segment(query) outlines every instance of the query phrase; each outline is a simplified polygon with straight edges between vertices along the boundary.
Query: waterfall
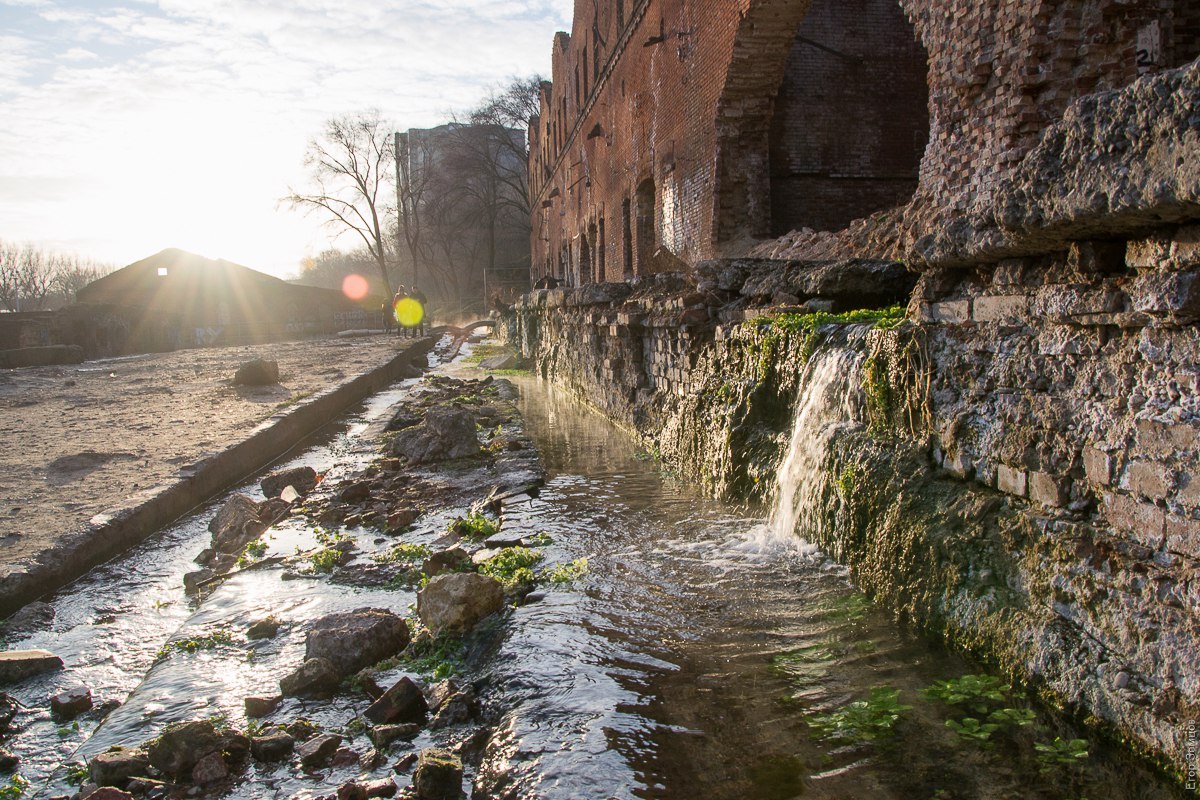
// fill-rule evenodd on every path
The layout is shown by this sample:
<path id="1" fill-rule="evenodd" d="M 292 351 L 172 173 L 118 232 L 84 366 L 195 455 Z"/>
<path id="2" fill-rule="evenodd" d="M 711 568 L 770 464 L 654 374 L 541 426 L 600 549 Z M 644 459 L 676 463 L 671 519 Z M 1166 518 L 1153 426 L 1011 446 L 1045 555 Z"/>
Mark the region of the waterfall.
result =
<path id="1" fill-rule="evenodd" d="M 810 359 L 801 382 L 788 449 L 776 475 L 773 510 L 766 524 L 756 533 L 757 545 L 765 550 L 794 549 L 808 551 L 816 549 L 805 540 L 822 525 L 819 511 L 822 496 L 830 479 L 825 466 L 827 450 L 837 432 L 847 426 L 860 427 L 865 421 L 865 401 L 860 378 L 864 357 L 860 346 L 867 328 L 848 329 L 845 342 L 823 346 Z"/>

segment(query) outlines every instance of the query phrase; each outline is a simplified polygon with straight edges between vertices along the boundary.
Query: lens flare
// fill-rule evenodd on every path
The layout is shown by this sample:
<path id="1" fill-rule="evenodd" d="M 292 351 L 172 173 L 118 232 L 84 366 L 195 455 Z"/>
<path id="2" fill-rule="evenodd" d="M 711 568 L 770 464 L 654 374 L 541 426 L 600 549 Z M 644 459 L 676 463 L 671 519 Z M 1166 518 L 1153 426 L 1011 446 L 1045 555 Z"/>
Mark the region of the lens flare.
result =
<path id="1" fill-rule="evenodd" d="M 422 304 L 416 300 L 410 297 L 404 297 L 395 304 L 395 317 L 398 323 L 407 327 L 413 327 L 420 324 L 424 317 L 424 310 Z"/>
<path id="2" fill-rule="evenodd" d="M 367 279 L 360 275 L 356 274 L 350 274 L 345 277 L 342 283 L 342 293 L 349 299 L 353 301 L 359 301 L 367 296 L 369 289 L 369 285 Z"/>

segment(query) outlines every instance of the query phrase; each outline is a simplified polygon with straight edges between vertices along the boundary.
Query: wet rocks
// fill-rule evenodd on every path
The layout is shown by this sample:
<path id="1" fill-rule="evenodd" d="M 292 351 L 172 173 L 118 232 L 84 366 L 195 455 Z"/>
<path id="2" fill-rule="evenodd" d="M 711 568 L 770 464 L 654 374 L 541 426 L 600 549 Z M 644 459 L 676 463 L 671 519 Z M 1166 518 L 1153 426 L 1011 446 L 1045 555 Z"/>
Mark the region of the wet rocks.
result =
<path id="1" fill-rule="evenodd" d="M 18 682 L 35 675 L 60 669 L 64 666 L 61 658 L 45 650 L 0 651 L 0 684 L 10 684 Z"/>
<path id="2" fill-rule="evenodd" d="M 376 781 L 356 782 L 349 782 L 339 787 L 337 794 L 338 800 L 365 800 L 378 797 L 394 797 L 399 787 L 390 779 L 381 779 Z"/>
<path id="3" fill-rule="evenodd" d="M 268 616 L 255 622 L 248 626 L 246 635 L 249 640 L 273 639 L 277 634 L 281 626 L 279 620 L 272 616 Z"/>
<path id="4" fill-rule="evenodd" d="M 229 498 L 207 527 L 212 534 L 212 546 L 218 553 L 237 554 L 247 543 L 261 534 L 268 526 L 260 518 L 260 504 L 246 495 L 236 494 Z"/>
<path id="5" fill-rule="evenodd" d="M 422 622 L 435 634 L 445 631 L 467 631 L 485 617 L 501 609 L 504 603 L 503 585 L 493 578 L 475 573 L 456 573 L 436 576 L 417 595 L 417 611 Z"/>
<path id="6" fill-rule="evenodd" d="M 6 693 L 0 693 L 0 734 L 7 732 L 8 728 L 18 711 L 19 706 L 16 700 L 11 696 Z"/>
<path id="7" fill-rule="evenodd" d="M 292 486 L 300 496 L 310 493 L 317 484 L 318 480 L 316 471 L 312 467 L 306 466 L 301 466 L 272 473 L 261 480 L 260 487 L 265 497 L 270 498 L 279 497 L 287 486 Z"/>
<path id="8" fill-rule="evenodd" d="M 93 707 L 93 699 L 91 689 L 85 686 L 76 686 L 53 695 L 49 699 L 52 716 L 58 721 L 69 721 Z"/>
<path id="9" fill-rule="evenodd" d="M 155 768 L 177 780 L 190 777 L 193 771 L 207 756 L 215 754 L 224 761 L 226 766 L 248 753 L 250 744 L 248 737 L 232 731 L 217 731 L 210 720 L 196 720 L 168 725 L 162 732 L 159 737 L 149 744 L 147 751 L 150 763 Z M 218 769 L 209 761 L 205 761 L 201 773 L 206 779 L 215 774 Z"/>
<path id="10" fill-rule="evenodd" d="M 305 769 L 310 771 L 322 768 L 330 763 L 341 744 L 343 738 L 337 734 L 321 734 L 312 738 L 303 744 L 297 751 L 301 765 Z"/>
<path id="11" fill-rule="evenodd" d="M 279 706 L 282 701 L 282 695 L 275 695 L 268 697 L 263 697 L 253 696 L 245 698 L 244 703 L 245 711 L 247 718 L 257 718 L 264 717 L 270 714 Z"/>
<path id="12" fill-rule="evenodd" d="M 0 634 L 11 640 L 24 637 L 48 628 L 54 622 L 55 614 L 54 607 L 47 603 L 36 601 L 22 607 L 0 626 Z"/>
<path id="13" fill-rule="evenodd" d="M 474 415 L 468 411 L 442 407 L 435 407 L 428 410 L 422 423 L 397 432 L 389 445 L 388 454 L 407 460 L 408 464 L 424 464 L 476 456 L 482 452 L 476 431 Z"/>
<path id="14" fill-rule="evenodd" d="M 412 784 L 417 800 L 456 800 L 463 795 L 462 789 L 463 767 L 461 760 L 448 750 L 437 748 L 428 748 L 420 753 L 414 775 Z"/>
<path id="15" fill-rule="evenodd" d="M 20 761 L 19 757 L 5 750 L 0 750 L 0 773 L 9 773 L 13 772 L 18 768 Z"/>
<path id="16" fill-rule="evenodd" d="M 427 704 L 421 689 L 409 677 L 403 677 L 375 701 L 364 714 L 367 719 L 377 724 L 410 723 L 418 723 L 424 721 L 427 711 Z"/>
<path id="17" fill-rule="evenodd" d="M 342 674 L 329 660 L 322 658 L 309 658 L 296 670 L 280 680 L 280 687 L 283 697 L 305 697 L 322 698 L 331 696 L 336 690 L 342 679 Z"/>
<path id="18" fill-rule="evenodd" d="M 130 793 L 111 786 L 102 786 L 85 795 L 84 800 L 134 800 L 134 796 Z"/>
<path id="19" fill-rule="evenodd" d="M 289 757 L 295 748 L 295 739 L 289 734 L 282 730 L 277 730 L 258 737 L 252 737 L 250 746 L 252 755 L 257 761 L 270 762 L 283 760 Z"/>
<path id="20" fill-rule="evenodd" d="M 422 727 L 414 722 L 404 724 L 387 724 L 377 725 L 368 731 L 368 736 L 374 746 L 379 750 L 384 750 L 392 743 L 398 740 L 414 738 L 420 731 Z"/>
<path id="21" fill-rule="evenodd" d="M 279 373 L 278 364 L 275 360 L 254 359 L 243 364 L 236 370 L 233 380 L 234 385 L 259 386 L 278 384 L 279 380 Z"/>
<path id="22" fill-rule="evenodd" d="M 433 553 L 422 565 L 421 570 L 426 576 L 433 577 L 448 572 L 456 572 L 461 571 L 471 566 L 471 556 L 461 547 L 456 546 Z"/>
<path id="23" fill-rule="evenodd" d="M 191 772 L 191 782 L 197 786 L 203 786 L 221 781 L 229 776 L 229 770 L 220 752 L 212 752 L 197 761 Z"/>
<path id="24" fill-rule="evenodd" d="M 408 644 L 411 635 L 404 619 L 386 609 L 362 608 L 353 611 L 330 614 L 314 622 L 309 630 L 306 641 L 306 659 L 326 659 L 342 677 L 401 652 Z"/>
<path id="25" fill-rule="evenodd" d="M 108 751 L 96 755 L 88 764 L 89 777 L 93 783 L 102 786 L 126 787 L 130 779 L 147 775 L 150 765 L 147 751 L 139 748 L 114 747 Z"/>

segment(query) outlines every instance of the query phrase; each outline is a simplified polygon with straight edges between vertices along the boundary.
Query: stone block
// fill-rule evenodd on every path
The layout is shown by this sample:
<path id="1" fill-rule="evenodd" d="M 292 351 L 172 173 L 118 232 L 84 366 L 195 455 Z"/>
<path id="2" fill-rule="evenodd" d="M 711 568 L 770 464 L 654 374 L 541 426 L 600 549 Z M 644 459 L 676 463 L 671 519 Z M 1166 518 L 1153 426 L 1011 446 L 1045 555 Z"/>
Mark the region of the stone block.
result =
<path id="1" fill-rule="evenodd" d="M 1200 317 L 1200 278 L 1196 272 L 1156 272 L 1138 276 L 1127 289 L 1134 311 L 1168 317 L 1178 322 L 1188 322 Z"/>
<path id="2" fill-rule="evenodd" d="M 1153 419 L 1145 418 L 1136 421 L 1136 440 L 1139 452 L 1152 457 L 1170 457 L 1181 451 L 1194 457 L 1200 452 L 1200 426 L 1184 423 L 1164 423 Z"/>
<path id="3" fill-rule="evenodd" d="M 1105 516 L 1113 527 L 1133 540 L 1154 550 L 1160 549 L 1163 543 L 1165 524 L 1165 512 L 1153 503 L 1139 500 L 1125 493 L 1111 492 L 1104 495 Z"/>
<path id="4" fill-rule="evenodd" d="M 1083 452 L 1083 457 L 1085 472 L 1088 481 L 1097 486 L 1107 486 L 1111 484 L 1113 475 L 1114 460 L 1109 454 L 1092 447 L 1084 447 Z"/>
<path id="5" fill-rule="evenodd" d="M 937 323 L 958 324 L 967 322 L 971 315 L 971 300 L 958 300 L 956 301 L 945 301 L 928 304 L 927 318 L 924 309 L 921 316 L 928 321 Z"/>
<path id="6" fill-rule="evenodd" d="M 1127 242 L 1125 260 L 1128 267 L 1139 269 L 1146 269 L 1155 268 L 1166 262 L 1170 254 L 1170 242 L 1164 238 L 1155 237 L 1141 240 L 1132 240 Z"/>
<path id="7" fill-rule="evenodd" d="M 1193 225 L 1180 228 L 1172 239 L 1169 253 L 1171 265 L 1177 268 L 1186 268 L 1200 266 L 1200 225 Z"/>
<path id="8" fill-rule="evenodd" d="M 1025 295 L 1008 295 L 1004 296 L 987 296 L 974 298 L 973 307 L 973 319 L 977 322 L 1022 323 L 1028 318 L 1030 298 Z"/>
<path id="9" fill-rule="evenodd" d="M 962 479 L 968 479 L 974 471 L 974 462 L 970 455 L 960 450 L 956 450 L 951 454 L 947 454 L 942 466 L 950 473 Z"/>
<path id="10" fill-rule="evenodd" d="M 1166 514 L 1164 519 L 1165 525 L 1165 538 L 1167 550 L 1194 560 L 1200 560 L 1200 519 L 1192 519 L 1185 516 L 1173 514 Z"/>
<path id="11" fill-rule="evenodd" d="M 1165 499 L 1169 495 L 1172 482 L 1169 469 L 1161 463 L 1148 461 L 1137 461 L 1130 464 L 1126 471 L 1126 482 L 1129 490 L 1142 497 L 1157 500 Z"/>
<path id="12" fill-rule="evenodd" d="M 1039 471 L 1030 473 L 1029 480 L 1029 487 L 1030 499 L 1034 502 L 1049 507 L 1059 508 L 1065 505 L 1068 496 L 1062 483 L 1057 477 L 1048 473 Z"/>
<path id="13" fill-rule="evenodd" d="M 1027 493 L 1027 471 L 1001 464 L 997 466 L 996 483 L 996 488 L 1001 491 L 1021 497 L 1025 497 Z"/>

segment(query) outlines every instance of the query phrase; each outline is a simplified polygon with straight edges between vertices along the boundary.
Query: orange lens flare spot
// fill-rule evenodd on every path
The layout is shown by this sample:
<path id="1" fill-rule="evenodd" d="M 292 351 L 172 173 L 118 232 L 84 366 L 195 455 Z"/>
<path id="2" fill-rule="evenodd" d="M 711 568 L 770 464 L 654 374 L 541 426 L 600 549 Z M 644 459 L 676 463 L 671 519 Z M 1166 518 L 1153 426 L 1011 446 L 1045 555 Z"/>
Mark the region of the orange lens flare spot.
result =
<path id="1" fill-rule="evenodd" d="M 398 301 L 395 305 L 395 317 L 398 323 L 404 326 L 411 327 L 418 325 L 422 322 L 424 315 L 424 310 L 422 304 L 409 296 Z"/>
<path id="2" fill-rule="evenodd" d="M 345 277 L 342 283 L 342 293 L 349 299 L 353 301 L 359 301 L 363 299 L 367 296 L 369 289 L 369 285 L 367 279 L 360 275 L 356 274 L 350 274 Z"/>

